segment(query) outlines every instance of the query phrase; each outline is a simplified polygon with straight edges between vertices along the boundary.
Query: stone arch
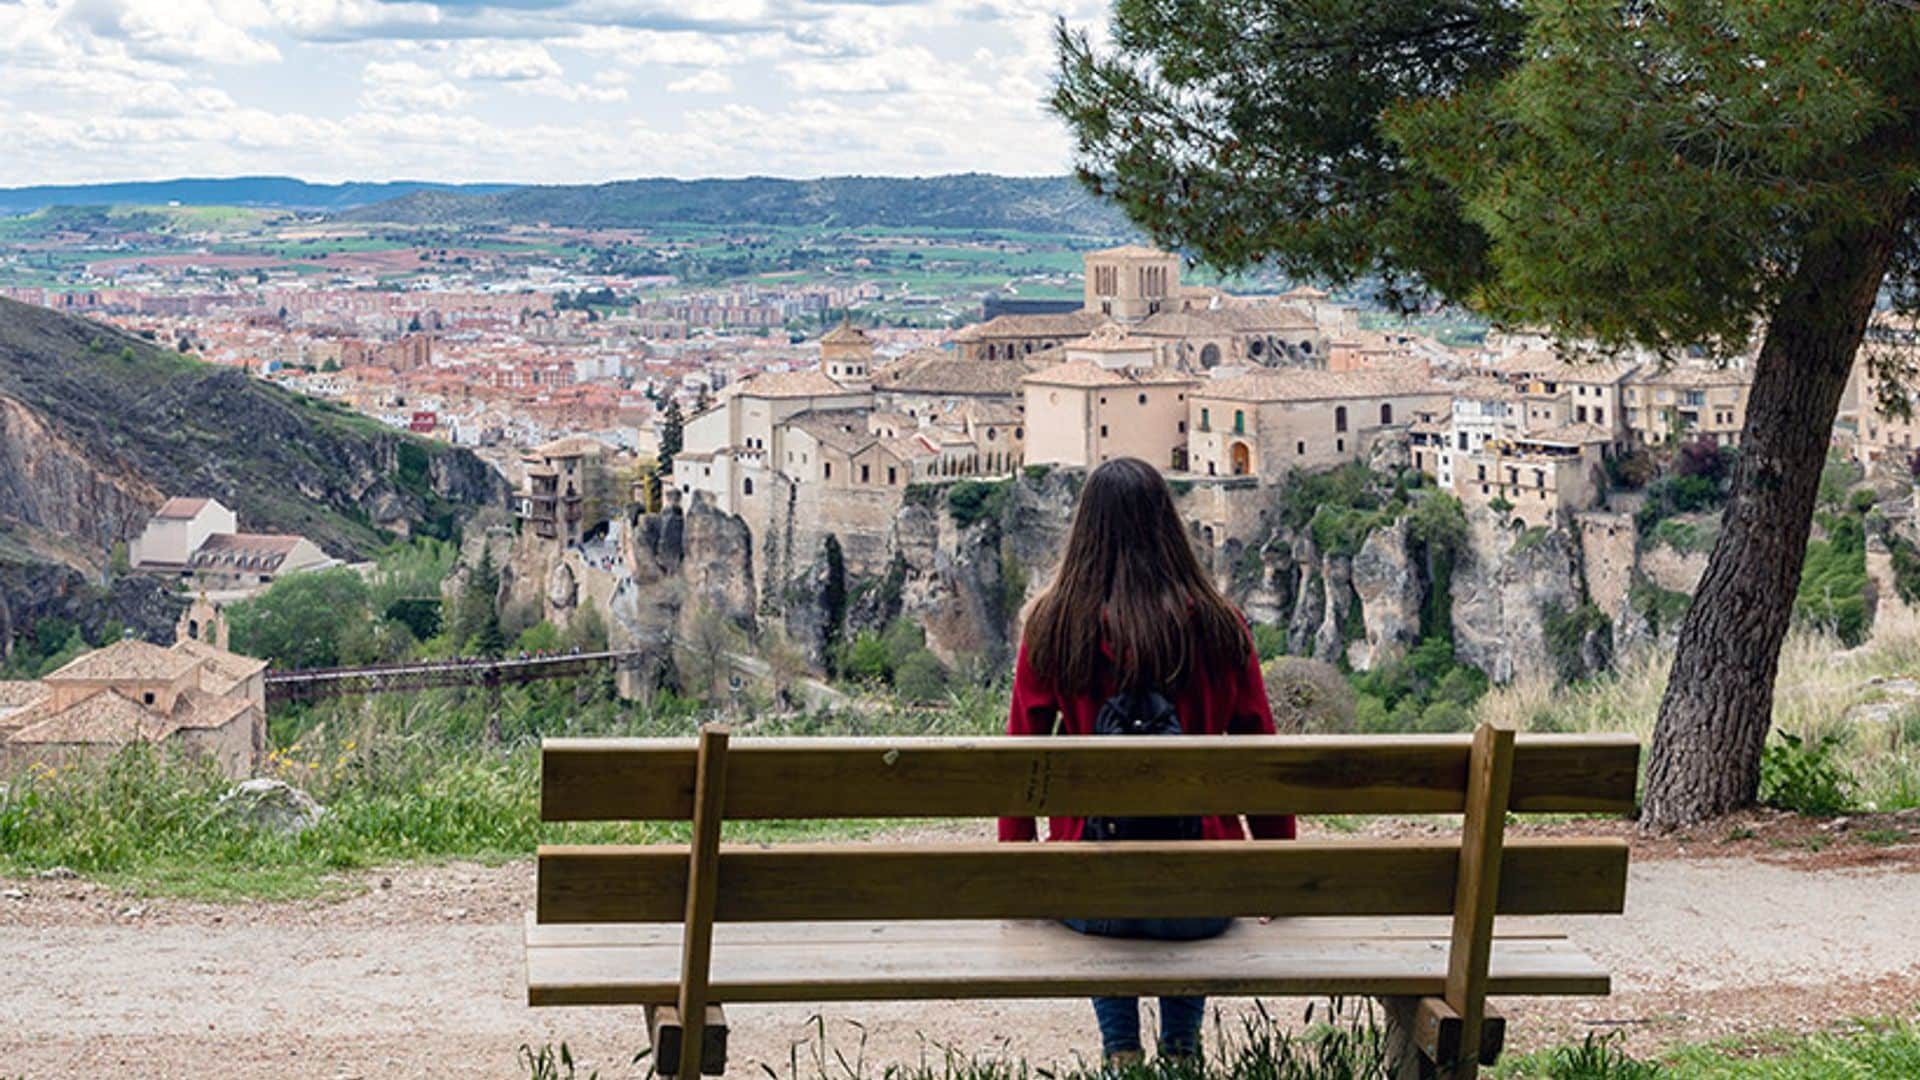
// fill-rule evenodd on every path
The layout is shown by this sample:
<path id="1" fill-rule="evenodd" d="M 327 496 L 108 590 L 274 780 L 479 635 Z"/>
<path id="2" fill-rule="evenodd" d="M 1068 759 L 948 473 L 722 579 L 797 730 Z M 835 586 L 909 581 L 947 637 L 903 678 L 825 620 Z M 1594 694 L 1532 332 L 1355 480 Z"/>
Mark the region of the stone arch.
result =
<path id="1" fill-rule="evenodd" d="M 1252 471 L 1252 453 L 1249 444 L 1243 441 L 1236 441 L 1231 444 L 1230 453 L 1231 470 L 1232 475 L 1249 475 Z"/>

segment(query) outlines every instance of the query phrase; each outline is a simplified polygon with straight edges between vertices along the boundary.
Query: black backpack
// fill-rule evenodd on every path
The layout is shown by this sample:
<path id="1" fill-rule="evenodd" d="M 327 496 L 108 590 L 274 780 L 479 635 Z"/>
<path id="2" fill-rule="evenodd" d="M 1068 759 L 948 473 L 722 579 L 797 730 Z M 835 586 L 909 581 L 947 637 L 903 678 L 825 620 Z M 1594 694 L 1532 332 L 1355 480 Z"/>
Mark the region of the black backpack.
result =
<path id="1" fill-rule="evenodd" d="M 1153 736 L 1185 734 L 1176 707 L 1166 696 L 1155 690 L 1121 692 L 1108 699 L 1101 707 L 1095 719 L 1094 735 Z M 1090 817 L 1086 819 L 1084 839 L 1095 841 L 1146 841 L 1199 840 L 1202 835 L 1202 819 L 1196 815 L 1170 817 Z"/>

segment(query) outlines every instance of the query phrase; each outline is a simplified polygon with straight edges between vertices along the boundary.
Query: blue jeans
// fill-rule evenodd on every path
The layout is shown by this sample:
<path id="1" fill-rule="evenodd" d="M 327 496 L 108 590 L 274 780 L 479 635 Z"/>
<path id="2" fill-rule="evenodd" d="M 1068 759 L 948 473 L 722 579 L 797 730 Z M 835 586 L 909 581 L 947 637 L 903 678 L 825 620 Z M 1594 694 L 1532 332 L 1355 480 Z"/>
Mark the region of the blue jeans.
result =
<path id="1" fill-rule="evenodd" d="M 1220 935 L 1232 924 L 1230 917 L 1177 918 L 1062 919 L 1067 927 L 1085 935 L 1179 941 L 1197 940 Z M 1199 1054 L 1199 1038 L 1205 1010 L 1205 997 L 1160 997 L 1160 1032 L 1157 1050 L 1161 1057 L 1193 1056 Z M 1092 999 L 1105 1055 L 1142 1051 L 1137 997 L 1097 997 Z"/>

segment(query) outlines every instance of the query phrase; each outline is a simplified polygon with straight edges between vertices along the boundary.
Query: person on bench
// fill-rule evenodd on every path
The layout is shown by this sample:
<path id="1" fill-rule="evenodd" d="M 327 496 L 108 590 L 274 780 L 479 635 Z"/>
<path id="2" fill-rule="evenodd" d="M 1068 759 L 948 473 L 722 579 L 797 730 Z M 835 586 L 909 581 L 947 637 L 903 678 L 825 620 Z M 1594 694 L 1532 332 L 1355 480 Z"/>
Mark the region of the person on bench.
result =
<path id="1" fill-rule="evenodd" d="M 1017 661 L 1008 728 L 1009 735 L 1276 734 L 1261 671 L 1246 623 L 1202 568 L 1174 506 L 1171 491 L 1158 470 L 1138 459 L 1120 458 L 1101 465 L 1087 477 L 1055 581 L 1030 609 Z M 1048 842 L 1245 838 L 1238 815 L 1199 818 L 1049 818 Z M 1218 935 L 1231 923 L 1225 918 L 1067 920 L 1067 925 L 1083 934 L 1192 941 Z M 1093 1002 L 1107 1064 L 1120 1068 L 1143 1060 L 1137 997 L 1099 997 Z M 1205 998 L 1161 998 L 1160 1057 L 1176 1059 L 1197 1057 Z M 1295 820 L 1286 815 L 1248 817 L 1251 835 L 1266 839 L 1294 839 Z M 1002 818 L 998 834 L 1003 842 L 1033 841 L 1037 831 L 1031 818 Z"/>

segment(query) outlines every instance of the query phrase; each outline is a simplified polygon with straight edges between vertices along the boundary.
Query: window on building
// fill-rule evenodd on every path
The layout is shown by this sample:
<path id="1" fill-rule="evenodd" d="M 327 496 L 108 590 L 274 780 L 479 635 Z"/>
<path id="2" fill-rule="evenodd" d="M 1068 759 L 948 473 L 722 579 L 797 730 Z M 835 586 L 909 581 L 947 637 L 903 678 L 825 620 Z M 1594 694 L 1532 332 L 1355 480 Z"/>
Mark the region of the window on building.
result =
<path id="1" fill-rule="evenodd" d="M 1596 424 L 1604 424 L 1605 420 L 1604 409 L 1596 406 L 1593 410 L 1593 422 Z"/>
<path id="2" fill-rule="evenodd" d="M 1393 413 L 1391 403 L 1382 403 L 1380 407 L 1380 422 L 1383 426 L 1393 424 Z"/>
<path id="3" fill-rule="evenodd" d="M 831 462 L 823 462 L 823 479 L 830 479 L 832 475 L 832 467 Z"/>
<path id="4" fill-rule="evenodd" d="M 1243 434 L 1245 429 L 1243 410 L 1235 410 L 1234 417 L 1234 432 L 1237 434 Z"/>
<path id="5" fill-rule="evenodd" d="M 1015 440 L 1023 439 L 1023 428 L 1016 427 L 1014 434 Z"/>
<path id="6" fill-rule="evenodd" d="M 860 467 L 860 478 L 862 483 L 866 483 L 870 482 L 870 466 L 863 463 Z"/>
<path id="7" fill-rule="evenodd" d="M 1210 410 L 1206 408 L 1202 408 L 1200 412 L 1200 424 L 1199 429 L 1202 433 L 1211 431 L 1210 418 Z"/>
<path id="8" fill-rule="evenodd" d="M 1177 427 L 1178 433 L 1185 434 L 1187 431 L 1187 425 L 1186 421 L 1179 421 Z"/>
<path id="9" fill-rule="evenodd" d="M 1344 453 L 1344 438 L 1336 439 L 1336 451 L 1339 453 Z"/>
<path id="10" fill-rule="evenodd" d="M 156 695 L 152 692 L 143 692 L 142 697 L 143 703 L 150 706 L 155 704 L 156 700 Z"/>
<path id="11" fill-rule="evenodd" d="M 989 442 L 995 441 L 997 437 L 997 431 L 993 428 L 988 428 L 986 431 L 986 437 Z"/>
<path id="12" fill-rule="evenodd" d="M 1335 410 L 1335 432 L 1345 433 L 1348 429 L 1348 415 L 1346 406 L 1338 406 Z"/>
<path id="13" fill-rule="evenodd" d="M 1306 445 L 1304 441 L 1300 441 L 1296 443 L 1296 452 L 1297 456 L 1304 456 L 1306 453 Z"/>
<path id="14" fill-rule="evenodd" d="M 1143 406 L 1147 404 L 1148 399 L 1146 393 L 1142 393 L 1137 396 L 1138 404 Z"/>
<path id="15" fill-rule="evenodd" d="M 1536 468 L 1533 472 L 1534 482 L 1537 487 L 1544 489 L 1545 484 L 1544 471 Z"/>
<path id="16" fill-rule="evenodd" d="M 1107 400 L 1106 396 L 1099 396 L 1099 402 L 1102 406 L 1107 404 Z"/>
<path id="17" fill-rule="evenodd" d="M 1486 479 L 1486 469 L 1484 465 L 1479 465 L 1477 468 L 1477 479 L 1483 481 Z"/>
<path id="18" fill-rule="evenodd" d="M 1099 433 L 1102 438 L 1108 437 L 1108 425 L 1102 424 L 1099 429 Z"/>
<path id="19" fill-rule="evenodd" d="M 750 496 L 754 494 L 754 486 L 752 478 L 744 478 L 742 487 L 743 495 Z"/>
<path id="20" fill-rule="evenodd" d="M 1458 449 L 1464 451 L 1468 449 L 1468 436 L 1466 432 L 1462 431 L 1457 434 Z"/>
<path id="21" fill-rule="evenodd" d="M 895 466 L 889 466 L 887 470 L 887 482 L 889 486 L 893 486 L 897 484 L 897 471 Z"/>

